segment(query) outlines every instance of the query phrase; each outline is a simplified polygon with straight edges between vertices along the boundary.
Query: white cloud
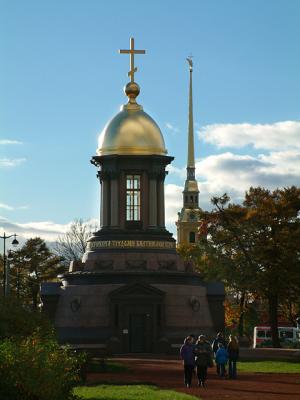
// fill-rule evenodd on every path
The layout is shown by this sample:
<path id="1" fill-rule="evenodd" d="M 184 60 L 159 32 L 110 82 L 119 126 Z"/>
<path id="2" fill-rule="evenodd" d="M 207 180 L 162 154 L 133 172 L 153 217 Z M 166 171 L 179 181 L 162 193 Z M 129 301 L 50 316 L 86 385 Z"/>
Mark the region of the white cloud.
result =
<path id="1" fill-rule="evenodd" d="M 205 141 L 221 148 L 224 147 L 240 148 L 248 145 L 252 145 L 257 149 L 281 150 L 300 149 L 300 121 L 283 121 L 271 124 L 251 124 L 247 123 L 235 124 L 215 124 L 205 126 L 198 131 L 199 138 L 204 137 Z"/>
<path id="2" fill-rule="evenodd" d="M 6 204 L 0 203 L 0 208 L 7 210 L 14 210 L 14 207 L 10 206 Z"/>
<path id="3" fill-rule="evenodd" d="M 184 169 L 176 167 L 171 164 L 169 164 L 166 168 L 166 169 L 170 174 L 174 174 L 179 176 L 184 180 L 186 176 L 186 170 L 187 169 L 183 168 Z"/>
<path id="4" fill-rule="evenodd" d="M 0 139 L 0 145 L 19 145 L 24 144 L 20 141 L 14 140 L 4 139 Z"/>
<path id="5" fill-rule="evenodd" d="M 257 156 L 241 155 L 233 154 L 229 152 L 218 155 L 210 156 L 196 163 L 196 172 L 199 179 L 210 185 L 210 189 L 213 193 L 220 192 L 220 189 L 226 188 L 230 195 L 230 190 L 237 192 L 243 192 L 251 186 L 263 186 L 272 189 L 285 186 L 295 185 L 299 184 L 300 178 L 300 151 L 294 150 L 295 151 L 277 152 L 272 152 L 268 155 L 262 154 Z"/>
<path id="6" fill-rule="evenodd" d="M 199 183 L 200 195 L 200 206 L 204 209 L 211 209 L 210 199 L 214 196 L 221 195 L 226 192 L 235 202 L 240 202 L 244 197 L 245 192 L 251 186 L 260 186 L 268 188 L 272 190 L 278 187 L 282 187 L 294 185 L 299 185 L 300 179 L 300 150 L 287 150 L 289 151 L 273 152 L 266 154 L 261 154 L 257 156 L 243 155 L 234 154 L 230 152 L 223 153 L 218 155 L 212 155 L 196 162 L 196 175 Z M 181 177 L 185 169 L 174 168 L 172 172 L 177 174 Z"/>
<path id="7" fill-rule="evenodd" d="M 166 128 L 173 134 L 177 134 L 179 131 L 180 130 L 169 122 L 166 123 Z"/>
<path id="8" fill-rule="evenodd" d="M 0 161 L 0 168 L 2 167 L 6 168 L 18 166 L 19 165 L 26 161 L 26 158 L 11 159 L 5 158 L 1 158 Z"/>
<path id="9" fill-rule="evenodd" d="M 279 175 L 285 175 L 294 176 L 300 178 L 300 150 L 289 150 L 291 151 L 273 152 L 267 155 L 263 155 L 265 154 L 260 155 L 261 160 L 269 165 L 269 171 L 270 171 Z M 299 186 L 299 180 L 298 183 Z"/>
<path id="10" fill-rule="evenodd" d="M 177 213 L 181 210 L 182 206 L 182 195 L 183 187 L 173 184 L 165 184 L 165 216 L 166 226 L 169 231 L 173 233 L 176 239 L 176 227 L 175 222 L 177 219 Z"/>
<path id="11" fill-rule="evenodd" d="M 0 208 L 4 209 L 5 210 L 11 211 L 13 210 L 28 209 L 29 207 L 25 205 L 23 206 L 13 206 L 2 203 L 0 203 Z"/>
<path id="12" fill-rule="evenodd" d="M 177 219 L 177 213 L 179 212 L 182 207 L 182 195 L 183 187 L 173 184 L 168 184 L 166 185 L 165 186 L 165 212 L 166 224 L 174 224 L 176 219 Z"/>
<path id="13" fill-rule="evenodd" d="M 68 231 L 72 222 L 72 221 L 66 224 L 61 224 L 50 221 L 39 221 L 24 223 L 12 222 L 5 218 L 0 217 L 0 229 L 6 232 L 15 233 L 23 239 L 27 239 L 35 237 L 40 237 L 45 240 L 51 242 L 56 241 L 58 237 Z M 98 221 L 94 219 L 86 222 L 87 224 L 98 225 Z"/>

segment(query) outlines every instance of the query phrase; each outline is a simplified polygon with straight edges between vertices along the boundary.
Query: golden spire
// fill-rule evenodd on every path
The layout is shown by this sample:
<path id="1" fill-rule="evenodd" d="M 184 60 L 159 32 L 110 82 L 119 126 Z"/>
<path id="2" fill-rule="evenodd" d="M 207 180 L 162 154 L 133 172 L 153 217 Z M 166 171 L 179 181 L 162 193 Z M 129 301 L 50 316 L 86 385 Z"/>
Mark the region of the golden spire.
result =
<path id="1" fill-rule="evenodd" d="M 129 70 L 128 75 L 130 78 L 130 82 L 126 85 L 125 90 L 125 92 L 129 99 L 129 104 L 134 105 L 136 104 L 136 98 L 139 94 L 140 93 L 140 89 L 138 84 L 134 82 L 134 75 L 136 71 L 137 73 L 137 67 L 134 66 L 134 55 L 137 54 L 145 54 L 145 50 L 136 50 L 134 47 L 134 38 L 130 38 L 130 49 L 126 50 L 119 50 L 120 55 L 121 54 L 129 54 L 130 56 L 130 72 Z"/>
<path id="2" fill-rule="evenodd" d="M 192 79 L 193 65 L 192 56 L 190 56 L 186 59 L 189 65 L 190 78 L 189 83 L 189 106 L 188 129 L 188 144 L 187 171 L 187 176 L 183 193 L 183 199 L 184 209 L 190 209 L 199 208 L 198 197 L 199 190 L 197 181 L 195 177 L 195 166 L 194 143 L 194 138 L 193 115 L 193 107 L 192 84 Z"/>
<path id="3" fill-rule="evenodd" d="M 187 168 L 191 168 L 195 169 L 194 148 L 194 137 L 193 116 L 193 108 L 192 87 L 192 79 L 193 65 L 192 56 L 189 56 L 187 59 L 189 66 L 190 75 L 189 92 L 189 109 L 188 130 L 188 151 Z"/>

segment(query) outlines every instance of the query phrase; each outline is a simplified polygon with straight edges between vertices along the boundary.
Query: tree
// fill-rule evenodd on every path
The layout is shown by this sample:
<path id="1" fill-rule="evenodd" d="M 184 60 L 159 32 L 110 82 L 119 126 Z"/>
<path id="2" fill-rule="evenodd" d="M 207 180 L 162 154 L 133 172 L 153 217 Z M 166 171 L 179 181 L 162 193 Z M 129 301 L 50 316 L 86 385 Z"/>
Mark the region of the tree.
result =
<path id="1" fill-rule="evenodd" d="M 80 219 L 72 222 L 69 230 L 65 234 L 60 236 L 55 244 L 54 249 L 55 254 L 63 258 L 64 265 L 67 267 L 71 261 L 80 261 L 87 248 L 87 241 L 91 235 L 96 229 L 94 225 L 84 222 Z"/>
<path id="2" fill-rule="evenodd" d="M 299 287 L 297 291 L 293 291 L 291 287 L 291 291 L 286 297 L 286 298 L 281 301 L 279 305 L 280 313 L 284 319 L 289 321 L 292 325 L 297 326 L 297 319 L 300 315 L 300 300 Z"/>
<path id="3" fill-rule="evenodd" d="M 64 269 L 61 263 L 61 258 L 51 253 L 45 242 L 39 237 L 27 240 L 23 247 L 19 250 L 11 253 L 10 260 L 10 286 L 12 294 L 16 294 L 22 303 L 28 304 L 35 310 L 37 309 L 39 298 L 40 288 L 40 284 L 44 281 L 56 279 L 58 274 L 63 272 Z"/>
<path id="4" fill-rule="evenodd" d="M 198 268 L 204 273 L 222 279 L 225 284 L 238 292 L 242 303 L 248 294 L 255 294 L 264 298 L 268 301 L 269 315 L 273 346 L 278 348 L 280 344 L 278 334 L 278 315 L 279 303 L 283 303 L 293 293 L 299 293 L 300 287 L 300 221 L 299 217 L 300 203 L 300 188 L 293 187 L 282 189 L 277 189 L 272 192 L 262 188 L 250 188 L 242 205 L 230 204 L 228 195 L 211 199 L 215 207 L 213 211 L 203 214 L 202 233 L 199 243 L 199 251 L 203 256 L 198 261 Z"/>

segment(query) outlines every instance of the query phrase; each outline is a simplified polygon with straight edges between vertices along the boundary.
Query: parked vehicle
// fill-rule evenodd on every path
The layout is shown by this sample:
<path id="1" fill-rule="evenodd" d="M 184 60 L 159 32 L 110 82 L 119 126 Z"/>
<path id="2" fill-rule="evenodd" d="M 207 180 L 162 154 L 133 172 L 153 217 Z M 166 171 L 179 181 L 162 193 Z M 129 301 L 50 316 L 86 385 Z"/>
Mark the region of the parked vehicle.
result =
<path id="1" fill-rule="evenodd" d="M 253 348 L 260 347 L 272 347 L 271 330 L 270 326 L 254 326 L 253 344 Z M 279 338 L 282 343 L 290 344 L 291 343 L 300 343 L 300 331 L 299 327 L 290 327 L 286 326 L 284 327 L 280 326 L 282 327 L 278 327 Z"/>

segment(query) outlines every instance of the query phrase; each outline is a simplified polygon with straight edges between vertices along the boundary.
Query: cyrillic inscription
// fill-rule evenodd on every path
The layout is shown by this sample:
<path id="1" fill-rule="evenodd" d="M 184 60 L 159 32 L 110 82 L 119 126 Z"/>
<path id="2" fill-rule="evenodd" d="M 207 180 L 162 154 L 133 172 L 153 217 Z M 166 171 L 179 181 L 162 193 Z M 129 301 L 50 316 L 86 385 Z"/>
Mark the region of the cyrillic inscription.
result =
<path id="1" fill-rule="evenodd" d="M 164 249 L 168 249 L 175 248 L 175 243 L 171 242 L 163 241 L 156 241 L 134 240 L 108 240 L 106 241 L 94 241 L 88 243 L 88 250 L 93 250 L 101 248 L 145 248 Z"/>

